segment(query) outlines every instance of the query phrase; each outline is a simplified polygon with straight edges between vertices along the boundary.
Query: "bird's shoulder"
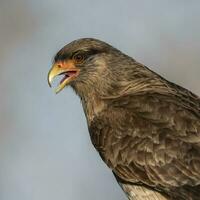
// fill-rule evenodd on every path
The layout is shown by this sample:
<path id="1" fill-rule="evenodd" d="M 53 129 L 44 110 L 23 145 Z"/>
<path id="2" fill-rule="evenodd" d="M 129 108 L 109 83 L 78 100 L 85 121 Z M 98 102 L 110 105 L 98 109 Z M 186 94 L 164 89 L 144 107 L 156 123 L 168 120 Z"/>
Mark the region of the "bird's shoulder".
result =
<path id="1" fill-rule="evenodd" d="M 117 127 L 126 129 L 129 128 L 133 132 L 138 132 L 141 137 L 141 133 L 146 130 L 152 130 L 146 134 L 151 135 L 155 131 L 157 135 L 161 135 L 158 133 L 168 132 L 169 135 L 180 139 L 187 142 L 195 143 L 200 142 L 200 98 L 196 95 L 188 90 L 180 86 L 170 82 L 163 80 L 164 84 L 160 87 L 156 88 L 152 87 L 143 88 L 143 90 L 137 91 L 132 90 L 119 96 L 107 100 L 107 110 L 103 110 L 99 118 L 103 119 L 107 117 L 106 121 L 113 124 L 116 129 Z"/>

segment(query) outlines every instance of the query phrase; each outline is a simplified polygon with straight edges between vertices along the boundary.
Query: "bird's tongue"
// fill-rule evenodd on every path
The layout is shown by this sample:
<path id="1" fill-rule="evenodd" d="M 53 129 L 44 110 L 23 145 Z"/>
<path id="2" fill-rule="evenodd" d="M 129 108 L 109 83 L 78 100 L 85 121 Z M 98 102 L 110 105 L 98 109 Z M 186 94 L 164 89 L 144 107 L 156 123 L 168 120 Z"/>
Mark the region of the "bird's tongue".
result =
<path id="1" fill-rule="evenodd" d="M 61 80 L 60 83 L 61 84 L 70 76 L 67 74 L 65 74 Z"/>
<path id="2" fill-rule="evenodd" d="M 63 78 L 61 79 L 60 84 L 62 84 L 66 79 L 75 74 L 76 74 L 76 71 L 68 71 L 68 72 L 64 74 Z"/>

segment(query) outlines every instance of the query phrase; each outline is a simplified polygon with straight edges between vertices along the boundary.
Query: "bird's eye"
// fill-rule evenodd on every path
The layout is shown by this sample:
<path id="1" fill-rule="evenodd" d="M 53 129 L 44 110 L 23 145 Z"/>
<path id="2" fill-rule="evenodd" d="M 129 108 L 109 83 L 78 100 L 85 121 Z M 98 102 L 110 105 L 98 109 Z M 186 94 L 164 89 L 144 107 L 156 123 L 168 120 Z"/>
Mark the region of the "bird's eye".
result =
<path id="1" fill-rule="evenodd" d="M 85 57 L 83 54 L 77 53 L 79 54 L 75 54 L 73 57 L 73 60 L 78 64 L 82 63 L 84 61 Z"/>

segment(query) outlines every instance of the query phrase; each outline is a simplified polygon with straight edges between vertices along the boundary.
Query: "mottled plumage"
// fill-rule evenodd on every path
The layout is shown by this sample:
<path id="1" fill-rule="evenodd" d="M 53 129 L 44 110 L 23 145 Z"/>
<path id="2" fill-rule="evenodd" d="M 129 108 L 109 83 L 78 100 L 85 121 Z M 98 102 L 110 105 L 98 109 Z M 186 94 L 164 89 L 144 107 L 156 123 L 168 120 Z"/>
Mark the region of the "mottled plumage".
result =
<path id="1" fill-rule="evenodd" d="M 54 65 L 61 63 L 67 68 L 64 64 L 67 60 L 72 60 L 75 68 L 79 69 L 80 73 L 69 83 L 81 98 L 88 124 L 89 131 L 92 143 L 99 153 L 104 162 L 111 168 L 117 180 L 130 199 L 145 200 L 157 199 L 162 200 L 198 200 L 200 192 L 200 98 L 188 90 L 181 87 L 166 80 L 154 72 L 118 50 L 105 43 L 95 39 L 80 39 L 69 44 L 57 53 Z M 78 53 L 84 57 L 81 63 L 74 61 L 73 55 Z"/>

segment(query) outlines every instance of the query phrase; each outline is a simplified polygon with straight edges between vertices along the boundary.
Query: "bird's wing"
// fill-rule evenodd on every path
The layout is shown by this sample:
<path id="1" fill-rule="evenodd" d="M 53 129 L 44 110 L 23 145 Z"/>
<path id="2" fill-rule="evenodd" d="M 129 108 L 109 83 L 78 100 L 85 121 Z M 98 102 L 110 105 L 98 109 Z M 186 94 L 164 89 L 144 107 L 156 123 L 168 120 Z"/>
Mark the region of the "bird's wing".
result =
<path id="1" fill-rule="evenodd" d="M 183 186 L 194 186 L 200 184 L 200 101 L 197 96 L 178 86 L 173 87 L 173 94 L 169 93 L 161 93 L 157 91 L 147 91 L 143 93 L 125 95 L 109 100 L 108 110 L 103 113 L 93 125 L 93 130 L 91 129 L 91 135 L 93 143 L 98 149 L 101 155 L 105 161 L 121 179 L 130 182 L 141 182 L 151 186 L 170 188 L 179 188 Z"/>

